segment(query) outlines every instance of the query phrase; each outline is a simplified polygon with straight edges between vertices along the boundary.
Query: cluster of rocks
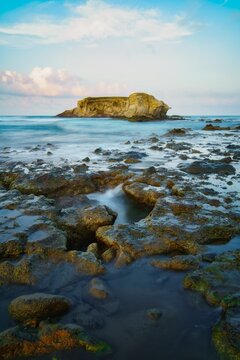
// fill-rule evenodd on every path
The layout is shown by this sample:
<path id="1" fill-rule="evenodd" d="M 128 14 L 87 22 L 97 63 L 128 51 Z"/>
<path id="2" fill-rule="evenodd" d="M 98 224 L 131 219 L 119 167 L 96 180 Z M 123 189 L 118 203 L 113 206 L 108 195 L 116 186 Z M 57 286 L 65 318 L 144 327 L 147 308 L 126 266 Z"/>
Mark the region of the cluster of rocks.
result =
<path id="1" fill-rule="evenodd" d="M 71 306 L 71 301 L 67 298 L 63 296 L 40 293 L 21 296 L 12 300 L 9 306 L 9 312 L 12 317 L 18 324 L 14 327 L 8 329 L 0 334 L 0 350 L 2 359 L 12 359 L 16 357 L 31 357 L 50 353 L 57 350 L 70 349 L 81 346 L 88 351 L 98 353 L 107 352 L 111 351 L 110 347 L 103 342 L 95 340 L 86 333 L 83 328 L 75 324 L 64 324 L 53 322 L 52 321 L 68 311 Z"/>
<path id="2" fill-rule="evenodd" d="M 235 191 L 222 191 L 218 189 L 220 183 L 230 187 L 239 180 L 238 165 L 240 146 L 226 141 L 224 148 L 207 144 L 207 149 L 211 148 L 211 154 L 207 155 L 196 149 L 190 142 L 182 141 L 182 137 L 195 137 L 188 129 L 173 129 L 162 137 L 154 136 L 129 143 L 129 151 L 106 151 L 100 148 L 95 150 L 95 155 L 109 166 L 107 170 L 91 171 L 89 157 L 79 164 L 47 168 L 44 162 L 39 161 L 29 165 L 13 162 L 0 163 L 0 286 L 17 284 L 35 286 L 43 275 L 48 277 L 53 267 L 59 264 L 67 264 L 79 277 L 91 277 L 86 285 L 85 293 L 100 310 L 85 303 L 73 304 L 71 299 L 58 295 L 35 293 L 13 299 L 9 306 L 10 315 L 18 322 L 16 326 L 0 333 L 0 352 L 7 360 L 19 356 L 31 356 L 79 346 L 94 352 L 109 351 L 109 347 L 104 343 L 93 340 L 81 327 L 103 326 L 104 320 L 101 312 L 114 312 L 118 307 L 118 301 L 104 281 L 98 277 L 107 270 L 110 261 L 118 268 L 131 263 L 141 257 L 152 256 L 151 263 L 156 268 L 179 271 L 190 271 L 183 282 L 186 288 L 201 292 L 211 304 L 222 306 L 224 310 L 220 321 L 213 329 L 213 339 L 220 352 L 232 359 L 237 359 L 240 353 L 239 342 L 239 273 L 240 256 L 238 250 L 219 255 L 205 253 L 209 244 L 227 243 L 239 233 L 240 217 L 236 207 L 239 194 Z M 129 224 L 115 224 L 117 213 L 105 205 L 89 199 L 88 194 L 114 187 L 120 184 L 125 195 L 149 209 L 149 214 L 142 220 Z M 59 323 L 58 318 L 75 306 L 74 324 Z M 163 154 L 158 163 L 144 168 L 143 164 L 152 153 Z M 159 310 L 149 309 L 148 316 L 150 320 L 162 318 Z M 163 167 L 162 163 L 174 158 L 179 160 L 175 167 Z M 120 162 L 117 166 L 112 166 L 112 162 Z M 218 185 L 211 184 L 213 179 Z"/>

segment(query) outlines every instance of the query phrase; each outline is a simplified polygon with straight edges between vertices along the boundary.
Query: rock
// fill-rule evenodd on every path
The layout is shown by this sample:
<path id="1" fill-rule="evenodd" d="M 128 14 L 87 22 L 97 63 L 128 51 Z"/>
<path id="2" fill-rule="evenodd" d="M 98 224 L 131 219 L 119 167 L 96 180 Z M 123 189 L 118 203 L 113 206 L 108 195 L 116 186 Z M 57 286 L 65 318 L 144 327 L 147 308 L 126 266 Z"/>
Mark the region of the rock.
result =
<path id="1" fill-rule="evenodd" d="M 67 246 L 67 239 L 64 232 L 51 225 L 48 225 L 47 223 L 43 223 L 38 225 L 34 225 L 29 229 L 26 246 L 25 252 L 29 254 L 35 253 L 36 254 L 40 254 L 50 256 L 54 256 L 54 255 L 58 256 L 58 253 L 61 253 L 66 250 Z"/>
<path id="2" fill-rule="evenodd" d="M 183 136 L 187 134 L 187 133 L 186 129 L 182 128 L 175 128 L 170 130 L 163 136 Z"/>
<path id="3" fill-rule="evenodd" d="M 132 121 L 150 120 L 154 120 L 166 118 L 166 114 L 170 107 L 162 101 L 158 100 L 152 96 L 144 93 L 135 93 L 127 97 L 89 97 L 82 100 L 78 101 L 77 107 L 71 110 L 67 110 L 57 116 L 62 117 L 94 117 L 98 118 L 99 117 L 126 118 Z"/>
<path id="4" fill-rule="evenodd" d="M 65 195 L 70 194 L 74 195 L 81 194 L 87 194 L 96 191 L 96 188 L 92 181 L 91 177 L 87 174 L 78 174 L 73 177 L 69 178 L 62 172 L 59 174 L 53 171 L 52 173 L 39 174 L 30 173 L 26 175 L 19 176 L 16 180 L 11 183 L 11 187 L 18 190 L 24 194 L 30 194 L 50 196 Z"/>
<path id="5" fill-rule="evenodd" d="M 172 195 L 179 196 L 181 197 L 184 196 L 185 193 L 183 189 L 179 189 L 178 187 L 174 185 L 171 189 Z"/>
<path id="6" fill-rule="evenodd" d="M 201 258 L 195 256 L 185 255 L 180 255 L 178 256 L 174 256 L 171 258 L 160 260 L 156 260 L 151 262 L 151 264 L 155 267 L 162 268 L 160 269 L 172 270 L 183 271 L 196 269 L 199 267 Z"/>
<path id="7" fill-rule="evenodd" d="M 68 251 L 63 258 L 64 261 L 67 261 L 75 265 L 77 271 L 85 275 L 95 275 L 102 274 L 105 270 L 101 263 L 92 252 L 71 251 Z"/>
<path id="8" fill-rule="evenodd" d="M 0 347 L 1 359 L 6 360 L 11 360 L 20 357 L 29 357 L 33 359 L 35 356 L 40 355 L 49 354 L 55 351 L 63 350 L 67 350 L 79 347 L 83 347 L 85 350 L 96 353 L 109 353 L 111 350 L 107 344 L 96 340 L 90 337 L 80 326 L 72 324 L 50 324 L 42 322 L 37 329 L 31 327 L 27 328 L 20 325 L 0 333 Z"/>
<path id="9" fill-rule="evenodd" d="M 39 259 L 38 255 L 33 255 L 22 258 L 19 262 L 15 263 L 12 263 L 8 261 L 4 261 L 0 263 L 0 285 L 15 284 L 24 284 L 33 285 L 36 281 L 36 277 L 34 272 L 35 266 L 36 261 Z"/>
<path id="10" fill-rule="evenodd" d="M 190 150 L 191 149 L 191 145 L 189 143 L 183 142 L 178 142 L 178 143 L 174 141 L 171 141 L 167 143 L 166 146 L 167 149 L 170 149 L 177 152 L 180 151 Z"/>
<path id="11" fill-rule="evenodd" d="M 90 252 L 94 254 L 96 258 L 97 256 L 98 258 L 98 244 L 96 243 L 93 243 L 89 244 L 89 245 L 87 249 L 87 252 Z"/>
<path id="12" fill-rule="evenodd" d="M 228 309 L 224 314 L 223 312 L 221 320 L 213 327 L 213 341 L 216 348 L 220 355 L 225 358 L 228 359 L 238 360 L 240 357 L 240 306 L 239 306 Z"/>
<path id="13" fill-rule="evenodd" d="M 110 248 L 106 250 L 102 253 L 102 258 L 106 263 L 110 262 L 114 259 L 116 255 L 116 251 L 112 248 Z"/>
<path id="14" fill-rule="evenodd" d="M 164 197 L 166 194 L 161 187 L 158 187 L 138 182 L 133 182 L 128 185 L 124 185 L 123 188 L 124 192 L 138 202 L 143 203 L 150 206 L 155 205 L 156 202 L 159 197 Z"/>
<path id="15" fill-rule="evenodd" d="M 115 264 L 115 267 L 120 268 L 127 265 L 131 264 L 133 260 L 132 256 L 128 253 L 123 251 L 120 251 L 117 256 Z"/>
<path id="16" fill-rule="evenodd" d="M 116 213 L 106 206 L 100 205 L 93 206 L 85 205 L 83 202 L 82 207 L 75 207 L 63 208 L 60 213 L 58 220 L 60 226 L 67 232 L 68 236 L 68 242 L 67 247 L 71 250 L 80 250 L 84 244 L 89 242 L 94 241 L 96 231 L 99 227 L 113 224 L 117 216 Z"/>
<path id="17" fill-rule="evenodd" d="M 193 174 L 199 175 L 200 174 L 211 174 L 211 173 L 223 175 L 234 175 L 236 171 L 236 170 L 233 166 L 229 164 L 225 164 L 220 161 L 216 160 L 201 160 L 199 161 L 195 161 L 190 164 L 186 165 L 180 167 L 181 170 L 188 173 Z"/>
<path id="18" fill-rule="evenodd" d="M 49 318 L 58 316 L 64 313 L 69 310 L 71 304 L 70 300 L 65 297 L 57 295 L 52 295 L 41 293 L 33 293 L 35 294 L 19 296 L 10 302 L 9 308 L 9 312 L 12 317 L 16 320 L 22 322 L 30 320 L 34 320 L 38 321 Z"/>
<path id="19" fill-rule="evenodd" d="M 125 159 L 124 162 L 128 164 L 133 164 L 141 162 L 141 160 L 134 158 L 129 157 Z"/>
<path id="20" fill-rule="evenodd" d="M 162 316 L 162 312 L 159 309 L 155 308 L 151 308 L 153 309 L 148 309 L 146 313 L 147 316 L 150 320 L 155 321 L 160 320 L 158 319 Z"/>
<path id="21" fill-rule="evenodd" d="M 89 287 L 89 294 L 94 297 L 100 299 L 107 299 L 110 295 L 110 291 L 102 280 L 97 278 L 93 278 L 90 282 Z"/>
<path id="22" fill-rule="evenodd" d="M 10 235 L 9 237 L 6 233 L 5 236 L 1 238 L 0 239 L 0 258 L 17 257 L 23 253 L 24 251 L 25 246 L 26 242 L 24 238 L 22 240 L 17 237 L 13 234 L 14 235 L 8 234 Z"/>
<path id="23" fill-rule="evenodd" d="M 120 184 L 121 184 L 133 176 L 133 173 L 130 173 L 126 165 L 121 165 L 120 163 L 120 165 L 112 167 L 109 171 L 99 171 L 99 172 L 92 175 L 92 179 L 95 185 L 99 190 L 103 190 L 110 187 L 114 187 Z"/>
<path id="24" fill-rule="evenodd" d="M 220 319 L 213 329 L 213 340 L 215 345 L 221 356 L 227 359 L 240 359 L 240 317 L 239 319 L 240 310 L 240 250 L 235 250 L 233 251 L 229 251 L 216 256 L 213 262 L 202 269 L 196 270 L 191 273 L 187 274 L 184 280 L 184 287 L 197 291 L 203 294 L 208 302 L 213 305 L 222 306 L 224 310 Z"/>
<path id="25" fill-rule="evenodd" d="M 97 241 L 99 241 L 109 248 L 114 248 L 118 254 L 122 252 L 125 256 L 129 256 L 131 260 L 144 256 L 175 253 L 176 254 L 186 254 L 196 255 L 201 249 L 201 244 L 214 243 L 221 241 L 221 239 L 229 240 L 238 230 L 238 225 L 226 212 L 216 211 L 209 211 L 209 206 L 200 202 L 201 206 L 194 202 L 193 194 L 191 193 L 182 200 L 181 198 L 159 198 L 150 214 L 144 219 L 133 224 L 123 225 L 104 226 L 98 229 L 96 235 Z"/>
<path id="26" fill-rule="evenodd" d="M 240 289 L 240 253 L 239 249 L 234 251 L 230 251 L 216 256 L 214 261 L 205 267 L 188 274 L 184 280 L 184 285 L 185 287 L 202 293 L 210 304 L 223 306 L 225 308 L 231 307 L 240 304 L 240 299 L 239 295 Z"/>
<path id="27" fill-rule="evenodd" d="M 211 124 L 207 124 L 202 130 L 213 131 L 228 130 L 231 130 L 231 127 L 224 127 L 216 126 Z"/>

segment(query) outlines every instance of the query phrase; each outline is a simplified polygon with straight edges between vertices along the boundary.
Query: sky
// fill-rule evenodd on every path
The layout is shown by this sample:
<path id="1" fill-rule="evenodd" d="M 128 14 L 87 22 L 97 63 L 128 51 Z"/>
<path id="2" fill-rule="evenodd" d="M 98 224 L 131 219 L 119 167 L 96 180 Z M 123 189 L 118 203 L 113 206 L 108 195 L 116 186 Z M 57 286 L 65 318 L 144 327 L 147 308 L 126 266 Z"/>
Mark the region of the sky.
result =
<path id="1" fill-rule="evenodd" d="M 22 0 L 0 0 L 0 115 L 53 115 L 76 106 L 76 101 L 87 96 L 127 96 L 134 92 L 147 92 L 164 101 L 171 107 L 170 114 L 201 115 L 240 115 L 240 0 L 71 0 L 45 0 L 40 1 Z"/>

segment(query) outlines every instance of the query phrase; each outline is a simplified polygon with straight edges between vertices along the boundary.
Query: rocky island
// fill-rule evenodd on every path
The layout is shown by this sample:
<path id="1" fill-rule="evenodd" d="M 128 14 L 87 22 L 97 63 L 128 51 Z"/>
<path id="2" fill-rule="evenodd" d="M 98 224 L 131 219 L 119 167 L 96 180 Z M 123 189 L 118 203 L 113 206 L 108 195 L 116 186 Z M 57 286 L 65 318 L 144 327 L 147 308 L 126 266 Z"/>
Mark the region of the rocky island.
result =
<path id="1" fill-rule="evenodd" d="M 67 110 L 56 116 L 61 117 L 73 117 L 102 118 L 106 117 L 117 118 L 123 118 L 134 121 L 158 120 L 167 118 L 167 111 L 171 108 L 166 103 L 161 100 L 157 100 L 154 96 L 144 93 L 134 93 L 127 97 L 88 97 L 78 101 L 76 109 Z"/>

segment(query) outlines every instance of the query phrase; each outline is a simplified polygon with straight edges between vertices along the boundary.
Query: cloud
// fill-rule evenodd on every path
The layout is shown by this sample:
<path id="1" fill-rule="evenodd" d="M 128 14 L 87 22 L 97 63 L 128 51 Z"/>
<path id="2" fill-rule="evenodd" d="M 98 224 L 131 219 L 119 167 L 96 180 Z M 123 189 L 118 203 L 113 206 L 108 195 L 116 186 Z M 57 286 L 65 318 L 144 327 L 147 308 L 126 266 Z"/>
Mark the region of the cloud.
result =
<path id="1" fill-rule="evenodd" d="M 126 85 L 117 82 L 115 83 L 109 83 L 101 82 L 94 84 L 86 85 L 81 78 L 74 76 L 63 70 L 55 70 L 50 67 L 36 67 L 28 74 L 24 74 L 8 70 L 0 72 L 0 93 L 9 95 L 30 96 L 61 97 L 80 97 L 94 95 L 108 95 L 112 94 L 116 95 L 126 91 Z"/>
<path id="2" fill-rule="evenodd" d="M 38 42 L 46 44 L 61 43 L 70 41 L 90 43 L 106 39 L 119 39 L 128 38 L 137 40 L 142 42 L 153 43 L 162 41 L 177 40 L 192 35 L 199 25 L 183 16 L 175 15 L 170 19 L 166 19 L 159 9 L 143 9 L 123 7 L 119 5 L 113 5 L 101 0 L 88 0 L 83 4 L 75 7 L 71 6 L 70 11 L 63 20 L 58 20 L 41 15 L 29 22 L 20 22 L 7 26 L 0 26 L 0 35 L 6 40 L 7 36 L 10 44 L 16 42 L 16 37 L 32 39 Z"/>

